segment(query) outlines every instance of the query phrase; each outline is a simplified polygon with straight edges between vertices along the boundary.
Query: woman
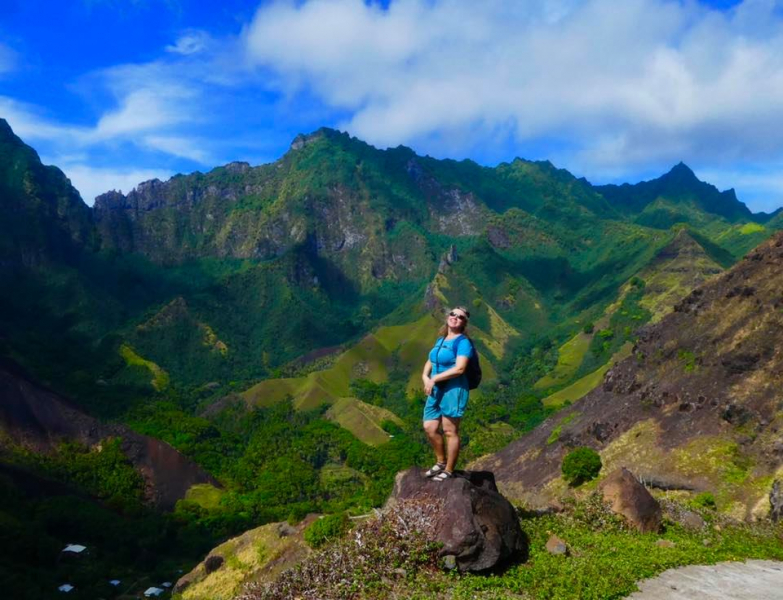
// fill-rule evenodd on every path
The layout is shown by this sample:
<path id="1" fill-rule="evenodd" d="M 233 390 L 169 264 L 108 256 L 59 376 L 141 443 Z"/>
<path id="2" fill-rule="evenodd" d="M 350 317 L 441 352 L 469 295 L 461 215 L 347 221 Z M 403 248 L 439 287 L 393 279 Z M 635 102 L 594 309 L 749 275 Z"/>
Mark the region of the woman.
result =
<path id="1" fill-rule="evenodd" d="M 470 313 L 461 305 L 451 310 L 447 316 L 446 323 L 439 333 L 439 337 L 424 366 L 422 379 L 427 400 L 424 408 L 423 427 L 436 456 L 436 464 L 424 474 L 437 482 L 452 478 L 460 449 L 459 425 L 468 401 L 469 389 L 465 371 L 474 349 L 472 344 L 465 334 Z M 444 435 L 446 442 L 444 449 Z"/>

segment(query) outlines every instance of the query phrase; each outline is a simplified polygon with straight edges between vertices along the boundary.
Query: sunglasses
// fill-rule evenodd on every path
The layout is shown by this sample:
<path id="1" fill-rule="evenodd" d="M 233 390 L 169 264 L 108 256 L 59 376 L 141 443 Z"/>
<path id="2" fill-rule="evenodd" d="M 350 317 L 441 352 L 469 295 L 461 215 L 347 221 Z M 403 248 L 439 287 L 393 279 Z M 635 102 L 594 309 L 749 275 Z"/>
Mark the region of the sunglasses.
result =
<path id="1" fill-rule="evenodd" d="M 453 312 L 448 313 L 450 317 L 455 317 L 459 319 L 459 320 L 463 322 L 467 322 L 467 317 L 463 315 Z"/>

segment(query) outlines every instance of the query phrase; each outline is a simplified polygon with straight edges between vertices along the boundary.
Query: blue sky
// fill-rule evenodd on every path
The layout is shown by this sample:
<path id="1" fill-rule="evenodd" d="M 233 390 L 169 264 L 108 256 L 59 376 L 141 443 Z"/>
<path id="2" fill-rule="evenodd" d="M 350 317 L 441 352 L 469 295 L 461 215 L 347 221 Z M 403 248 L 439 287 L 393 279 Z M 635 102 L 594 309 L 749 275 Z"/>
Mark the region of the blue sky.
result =
<path id="1" fill-rule="evenodd" d="M 306 0 L 197 2 L 193 0 L 4 0 L 0 20 L 0 114 L 49 163 L 62 167 L 90 205 L 95 195 L 109 189 L 128 191 L 142 180 L 213 167 L 237 159 L 257 164 L 278 159 L 295 135 L 324 125 L 340 128 L 381 148 L 403 144 L 436 157 L 469 158 L 490 166 L 517 156 L 548 160 L 596 183 L 638 181 L 660 175 L 682 159 L 703 179 L 725 189 L 731 186 L 753 210 L 773 210 L 783 203 L 783 4 L 777 0 L 714 1 L 682 0 L 529 0 L 524 2 L 449 0 Z"/>

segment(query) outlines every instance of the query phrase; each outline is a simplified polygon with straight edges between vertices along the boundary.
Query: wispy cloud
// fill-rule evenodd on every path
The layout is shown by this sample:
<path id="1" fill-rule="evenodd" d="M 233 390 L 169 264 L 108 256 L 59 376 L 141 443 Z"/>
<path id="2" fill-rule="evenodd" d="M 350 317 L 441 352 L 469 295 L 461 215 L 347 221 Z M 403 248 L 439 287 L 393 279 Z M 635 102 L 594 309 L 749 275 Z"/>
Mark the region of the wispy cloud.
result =
<path id="1" fill-rule="evenodd" d="M 92 134 L 97 139 L 115 138 L 119 136 L 137 135 L 144 132 L 158 130 L 193 120 L 192 116 L 187 109 L 186 101 L 194 97 L 196 93 L 184 87 L 151 84 L 146 87 L 132 92 L 123 97 L 118 108 L 103 115 L 98 122 Z"/>
<path id="2" fill-rule="evenodd" d="M 46 116 L 40 108 L 30 104 L 18 101 L 12 98 L 0 96 L 0 115 L 8 121 L 16 134 L 26 140 L 60 140 L 65 143 L 79 143 L 88 135 L 88 130 L 83 127 L 64 125 Z"/>
<path id="3" fill-rule="evenodd" d="M 72 163 L 66 157 L 47 157 L 47 161 L 57 164 L 69 178 L 74 186 L 80 193 L 84 201 L 89 205 L 93 205 L 95 197 L 110 190 L 122 191 L 127 194 L 140 183 L 155 178 L 165 180 L 171 177 L 175 173 L 161 169 L 128 169 L 91 167 L 80 160 Z"/>
<path id="4" fill-rule="evenodd" d="M 196 54 L 204 51 L 211 45 L 212 41 L 211 37 L 207 32 L 200 30 L 189 30 L 180 36 L 174 44 L 168 45 L 165 48 L 166 51 L 173 54 L 188 55 Z"/>

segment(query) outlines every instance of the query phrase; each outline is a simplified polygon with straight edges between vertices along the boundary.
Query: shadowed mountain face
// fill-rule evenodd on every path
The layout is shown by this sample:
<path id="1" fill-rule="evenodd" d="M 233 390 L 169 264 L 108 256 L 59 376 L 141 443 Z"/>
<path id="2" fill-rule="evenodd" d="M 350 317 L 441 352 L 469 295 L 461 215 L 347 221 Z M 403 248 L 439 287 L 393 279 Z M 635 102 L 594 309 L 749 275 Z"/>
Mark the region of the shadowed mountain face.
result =
<path id="1" fill-rule="evenodd" d="M 34 383 L 16 367 L 5 362 L 0 367 L 0 426 L 4 434 L 14 443 L 33 451 L 45 453 L 52 451 L 62 442 L 77 442 L 95 448 L 109 438 L 121 438 L 123 451 L 133 465 L 142 475 L 146 484 L 145 494 L 147 501 L 160 508 L 172 509 L 177 500 L 182 499 L 193 484 L 208 483 L 216 484 L 215 480 L 194 463 L 165 443 L 136 433 L 123 425 L 103 423 L 85 413 L 68 400 Z"/>
<path id="2" fill-rule="evenodd" d="M 15 136 L 6 121 L 0 118 L 0 270 L 12 267 L 31 267 L 53 262 L 72 261 L 79 250 L 85 247 L 91 249 L 97 247 L 98 237 L 92 223 L 91 212 L 62 172 L 56 167 L 42 165 L 36 152 Z"/>
<path id="3" fill-rule="evenodd" d="M 493 469 L 500 485 L 513 497 L 537 506 L 550 504 L 566 490 L 559 473 L 563 457 L 572 447 L 591 446 L 601 453 L 605 472 L 624 465 L 652 484 L 665 488 L 714 492 L 720 508 L 739 517 L 765 516 L 769 510 L 768 496 L 774 478 L 783 474 L 783 407 L 780 399 L 783 371 L 783 234 L 777 234 L 730 270 L 693 291 L 661 322 L 643 329 L 631 356 L 609 371 L 601 387 L 495 455 L 479 460 L 480 467 Z"/>
<path id="4" fill-rule="evenodd" d="M 721 192 L 713 186 L 698 179 L 690 168 L 681 162 L 660 178 L 636 184 L 594 186 L 595 191 L 604 196 L 614 208 L 623 214 L 638 215 L 637 221 L 648 225 L 668 227 L 675 223 L 663 223 L 663 212 L 667 204 L 669 208 L 678 205 L 691 205 L 706 213 L 721 217 L 731 222 L 743 219 L 751 219 L 753 215 L 743 203 L 738 200 L 733 189 Z M 687 218 L 686 210 L 678 214 Z M 656 218 L 661 221 L 656 224 Z"/>

